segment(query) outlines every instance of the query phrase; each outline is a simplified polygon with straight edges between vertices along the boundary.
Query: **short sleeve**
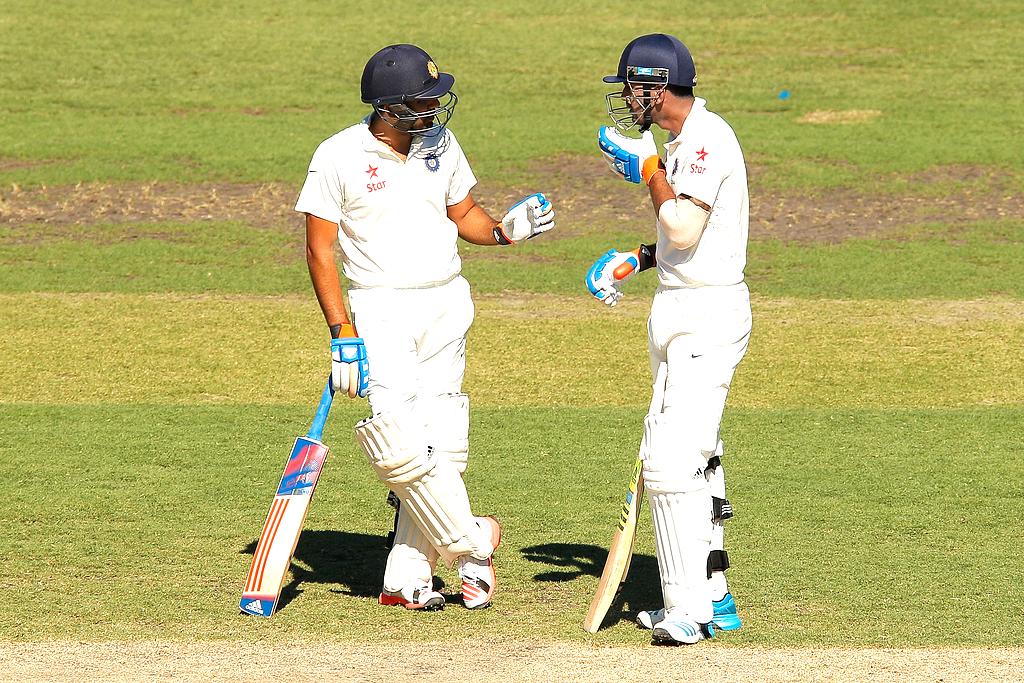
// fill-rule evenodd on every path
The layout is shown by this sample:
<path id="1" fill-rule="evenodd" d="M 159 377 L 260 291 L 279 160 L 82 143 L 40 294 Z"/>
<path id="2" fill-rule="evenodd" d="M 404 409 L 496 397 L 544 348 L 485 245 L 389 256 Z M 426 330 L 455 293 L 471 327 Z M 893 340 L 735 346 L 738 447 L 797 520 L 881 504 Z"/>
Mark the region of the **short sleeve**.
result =
<path id="1" fill-rule="evenodd" d="M 733 156 L 730 149 L 724 144 L 716 143 L 713 137 L 696 136 L 696 140 L 684 143 L 673 163 L 670 180 L 674 191 L 679 195 L 686 195 L 693 197 L 710 206 L 714 205 L 723 182 L 731 173 Z"/>
<path id="2" fill-rule="evenodd" d="M 454 143 L 451 152 L 455 152 L 455 164 L 449 184 L 446 200 L 447 206 L 452 206 L 464 200 L 469 194 L 473 187 L 477 184 L 477 180 L 471 169 L 468 161 L 460 145 Z"/>
<path id="3" fill-rule="evenodd" d="M 295 206 L 296 211 L 310 214 L 334 223 L 340 223 L 343 198 L 343 188 L 336 164 L 331 163 L 325 148 L 326 143 L 322 143 L 315 152 L 309 166 L 308 173 Z"/>

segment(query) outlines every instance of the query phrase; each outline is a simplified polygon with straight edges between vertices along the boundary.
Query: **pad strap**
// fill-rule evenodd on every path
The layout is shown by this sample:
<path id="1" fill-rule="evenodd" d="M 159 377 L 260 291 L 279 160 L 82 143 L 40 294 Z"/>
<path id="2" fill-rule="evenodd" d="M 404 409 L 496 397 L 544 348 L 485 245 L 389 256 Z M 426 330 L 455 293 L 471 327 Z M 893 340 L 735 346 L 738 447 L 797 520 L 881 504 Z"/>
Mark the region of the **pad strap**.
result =
<path id="1" fill-rule="evenodd" d="M 386 501 L 388 505 L 395 510 L 392 529 L 387 534 L 385 540 L 385 548 L 390 550 L 394 545 L 395 538 L 397 534 L 398 530 L 400 506 L 400 499 L 396 496 L 394 492 L 389 490 Z"/>
<path id="2" fill-rule="evenodd" d="M 733 508 L 730 502 L 726 498 L 722 497 L 712 496 L 712 518 L 715 523 L 720 524 L 734 516 Z"/>
<path id="3" fill-rule="evenodd" d="M 713 572 L 719 571 L 723 572 L 730 567 L 728 555 L 725 550 L 714 550 L 709 553 L 707 563 L 707 578 L 710 579 Z"/>

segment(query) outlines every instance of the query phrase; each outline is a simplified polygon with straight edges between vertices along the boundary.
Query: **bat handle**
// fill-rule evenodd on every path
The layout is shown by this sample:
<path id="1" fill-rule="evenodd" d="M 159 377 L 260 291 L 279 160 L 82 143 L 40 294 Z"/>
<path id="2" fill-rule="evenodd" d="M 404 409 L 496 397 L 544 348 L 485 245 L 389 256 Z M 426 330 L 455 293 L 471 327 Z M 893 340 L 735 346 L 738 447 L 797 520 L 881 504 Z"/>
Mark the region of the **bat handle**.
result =
<path id="1" fill-rule="evenodd" d="M 307 434 L 308 438 L 320 441 L 322 436 L 325 423 L 331 406 L 334 393 L 330 376 L 328 378 L 320 400 L 311 426 Z"/>

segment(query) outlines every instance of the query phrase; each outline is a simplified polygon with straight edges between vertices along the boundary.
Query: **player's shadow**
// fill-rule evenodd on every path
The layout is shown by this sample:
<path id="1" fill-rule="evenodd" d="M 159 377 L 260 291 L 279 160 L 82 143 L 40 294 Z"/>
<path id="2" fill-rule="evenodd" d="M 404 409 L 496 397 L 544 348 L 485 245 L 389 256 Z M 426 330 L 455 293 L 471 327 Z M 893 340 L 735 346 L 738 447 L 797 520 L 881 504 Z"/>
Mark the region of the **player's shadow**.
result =
<path id="1" fill-rule="evenodd" d="M 585 576 L 600 577 L 608 554 L 608 549 L 592 545 L 557 543 L 546 543 L 523 548 L 521 553 L 529 561 L 550 565 L 551 569 L 535 574 L 535 580 L 549 582 L 570 582 Z M 634 554 L 626 580 L 620 592 L 615 598 L 603 622 L 605 629 L 621 620 L 633 620 L 639 610 L 660 608 L 662 599 L 657 559 L 651 555 Z M 582 606 L 581 617 L 586 613 L 586 606 Z"/>
<path id="2" fill-rule="evenodd" d="M 372 535 L 329 530 L 304 530 L 300 538 L 291 565 L 291 577 L 284 586 L 277 609 L 281 609 L 302 592 L 302 583 L 340 583 L 344 588 L 333 592 L 360 597 L 375 597 L 379 594 L 381 577 L 388 553 L 383 535 Z M 257 540 L 253 540 L 240 552 L 251 555 L 255 552 Z"/>

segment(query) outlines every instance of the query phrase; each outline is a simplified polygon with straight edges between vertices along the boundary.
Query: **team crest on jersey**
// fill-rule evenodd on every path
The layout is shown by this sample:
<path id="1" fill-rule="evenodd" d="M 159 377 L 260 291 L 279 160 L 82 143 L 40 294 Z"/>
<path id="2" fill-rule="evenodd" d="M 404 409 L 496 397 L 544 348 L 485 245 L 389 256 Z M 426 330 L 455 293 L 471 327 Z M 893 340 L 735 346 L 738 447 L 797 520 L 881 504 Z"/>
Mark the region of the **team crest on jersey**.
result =
<path id="1" fill-rule="evenodd" d="M 429 75 L 432 79 L 437 79 L 439 74 L 438 70 L 435 63 L 431 60 L 428 60 L 426 64 L 427 71 Z"/>
<path id="2" fill-rule="evenodd" d="M 439 158 L 436 153 L 431 152 L 424 158 L 424 162 L 427 169 L 431 172 L 437 172 L 440 166 L 440 162 Z"/>

